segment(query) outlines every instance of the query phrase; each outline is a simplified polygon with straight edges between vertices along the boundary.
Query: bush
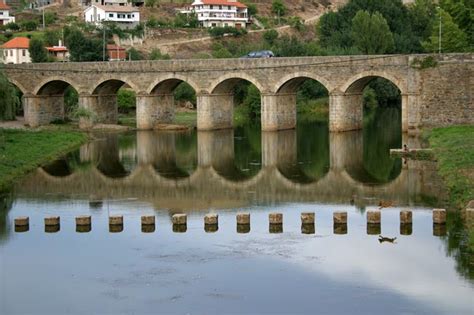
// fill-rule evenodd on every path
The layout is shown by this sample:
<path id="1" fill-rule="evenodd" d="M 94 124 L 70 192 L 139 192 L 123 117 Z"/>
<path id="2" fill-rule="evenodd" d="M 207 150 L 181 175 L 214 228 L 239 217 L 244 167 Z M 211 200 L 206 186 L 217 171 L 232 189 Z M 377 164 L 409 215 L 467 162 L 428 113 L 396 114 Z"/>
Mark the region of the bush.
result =
<path id="1" fill-rule="evenodd" d="M 54 12 L 45 12 L 44 15 L 44 19 L 45 25 L 50 25 L 55 23 L 57 19 L 57 14 Z"/>
<path id="2" fill-rule="evenodd" d="M 22 29 L 28 31 L 33 31 L 37 29 L 38 27 L 38 22 L 33 20 L 27 20 L 29 21 L 24 21 L 20 24 L 21 28 Z"/>
<path id="3" fill-rule="evenodd" d="M 224 27 L 218 27 L 210 28 L 208 31 L 212 38 L 218 38 L 222 37 L 226 35 L 231 35 L 236 37 L 247 34 L 247 31 L 244 29 L 238 29 L 234 27 L 226 26 Z"/>
<path id="4" fill-rule="evenodd" d="M 196 95 L 195 91 L 188 83 L 184 82 L 182 82 L 182 83 L 178 85 L 174 92 L 174 97 L 175 101 L 182 102 L 188 101 L 192 103 L 195 109 L 196 105 Z"/>
<path id="5" fill-rule="evenodd" d="M 117 99 L 118 109 L 120 113 L 127 113 L 131 110 L 135 109 L 136 107 L 136 94 L 133 90 L 127 89 L 120 89 L 117 93 Z"/>
<path id="6" fill-rule="evenodd" d="M 144 58 L 141 52 L 136 49 L 132 47 L 127 52 L 129 61 L 130 60 L 143 60 Z"/>
<path id="7" fill-rule="evenodd" d="M 272 29 L 264 32 L 263 37 L 266 42 L 270 45 L 273 45 L 274 41 L 278 38 L 279 35 L 277 31 L 273 29 Z"/>
<path id="8" fill-rule="evenodd" d="M 5 27 L 6 30 L 16 31 L 20 30 L 20 26 L 16 23 L 15 22 L 11 22 L 5 25 Z"/>
<path id="9" fill-rule="evenodd" d="M 149 56 L 149 60 L 167 60 L 171 59 L 170 55 L 166 54 L 162 54 L 160 50 L 157 48 L 156 48 L 152 50 Z"/>

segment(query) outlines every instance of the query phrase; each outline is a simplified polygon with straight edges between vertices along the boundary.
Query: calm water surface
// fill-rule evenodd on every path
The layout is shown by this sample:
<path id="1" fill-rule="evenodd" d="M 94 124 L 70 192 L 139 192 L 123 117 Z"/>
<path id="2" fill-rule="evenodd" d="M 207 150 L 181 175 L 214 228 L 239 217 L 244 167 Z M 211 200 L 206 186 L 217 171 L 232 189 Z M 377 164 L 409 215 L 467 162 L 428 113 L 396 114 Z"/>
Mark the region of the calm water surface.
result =
<path id="1" fill-rule="evenodd" d="M 446 195 L 432 162 L 407 161 L 391 158 L 387 151 L 406 143 L 415 146 L 416 139 L 401 138 L 397 111 L 386 110 L 367 120 L 363 131 L 330 135 L 326 123 L 299 123 L 297 130 L 262 134 L 259 126 L 247 126 L 225 131 L 177 133 L 143 132 L 96 135 L 99 139 L 30 174 L 4 199 L 0 209 L 0 314 L 127 313 L 183 313 L 198 314 L 221 313 L 393 314 L 472 314 L 474 309 L 473 259 L 462 250 L 462 232 L 457 215 L 449 213 L 446 229 L 433 229 L 431 210 Z M 380 200 L 392 201 L 393 207 L 383 210 L 380 231 L 367 229 L 365 211 L 376 209 Z M 316 211 L 315 234 L 302 234 L 300 212 Z M 240 211 L 251 212 L 251 224 L 249 233 L 237 233 L 235 215 Z M 413 209 L 413 224 L 411 234 L 400 230 L 399 211 L 406 208 Z M 187 231 L 183 233 L 172 232 L 171 216 L 175 213 L 188 213 Z M 283 212 L 284 220 L 282 233 L 269 233 L 268 213 Z M 347 231 L 332 228 L 332 212 L 338 210 L 348 211 Z M 219 213 L 219 230 L 211 233 L 204 231 L 203 216 L 210 212 Z M 76 232 L 75 215 L 92 215 L 92 230 L 87 233 Z M 51 215 L 61 215 L 60 232 L 46 233 L 42 218 Z M 108 215 L 123 215 L 125 223 L 121 233 L 109 233 Z M 151 233 L 143 233 L 140 224 L 141 215 L 156 215 L 156 230 Z M 14 231 L 13 218 L 24 215 L 31 217 L 29 231 L 21 233 Z M 396 243 L 379 243 L 378 234 L 397 238 Z"/>

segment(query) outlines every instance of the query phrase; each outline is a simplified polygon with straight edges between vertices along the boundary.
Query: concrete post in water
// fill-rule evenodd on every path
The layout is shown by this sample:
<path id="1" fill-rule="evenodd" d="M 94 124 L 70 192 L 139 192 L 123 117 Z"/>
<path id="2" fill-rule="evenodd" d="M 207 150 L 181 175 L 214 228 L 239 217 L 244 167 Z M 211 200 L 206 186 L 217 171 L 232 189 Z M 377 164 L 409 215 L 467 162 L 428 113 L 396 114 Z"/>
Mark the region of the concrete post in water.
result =
<path id="1" fill-rule="evenodd" d="M 400 211 L 400 224 L 412 224 L 412 211 L 408 210 L 404 210 Z"/>
<path id="2" fill-rule="evenodd" d="M 411 235 L 412 233 L 412 211 L 408 210 L 403 210 L 401 211 L 400 212 L 400 235 Z"/>
<path id="3" fill-rule="evenodd" d="M 379 211 L 367 211 L 367 234 L 370 235 L 379 235 L 381 232 L 381 212 Z"/>
<path id="4" fill-rule="evenodd" d="M 281 213 L 270 213 L 269 216 L 269 232 L 272 233 L 282 233 L 283 231 L 283 214 Z"/>
<path id="5" fill-rule="evenodd" d="M 347 212 L 334 212 L 333 215 L 333 220 L 334 224 L 347 224 Z"/>
<path id="6" fill-rule="evenodd" d="M 18 217 L 14 219 L 15 232 L 25 232 L 29 231 L 29 217 Z"/>
<path id="7" fill-rule="evenodd" d="M 315 213 L 313 212 L 305 212 L 301 213 L 301 218 L 302 224 L 314 224 L 315 222 Z"/>
<path id="8" fill-rule="evenodd" d="M 207 214 L 204 218 L 204 226 L 205 232 L 211 233 L 219 231 L 218 230 L 218 215 L 216 214 Z"/>
<path id="9" fill-rule="evenodd" d="M 237 233 L 249 233 L 250 231 L 250 213 L 239 213 L 236 215 L 237 227 Z"/>
<path id="10" fill-rule="evenodd" d="M 14 219 L 14 222 L 15 226 L 29 226 L 29 217 L 18 217 Z"/>
<path id="11" fill-rule="evenodd" d="M 205 225 L 218 225 L 218 215 L 216 214 L 208 214 L 204 217 L 204 221 Z"/>
<path id="12" fill-rule="evenodd" d="M 447 233 L 447 229 L 446 224 L 433 224 L 433 235 L 436 236 L 445 236 Z"/>
<path id="13" fill-rule="evenodd" d="M 123 231 L 123 216 L 119 215 L 115 215 L 117 216 L 109 216 L 109 232 L 114 233 L 119 233 Z"/>
<path id="14" fill-rule="evenodd" d="M 269 216 L 269 223 L 272 224 L 283 224 L 283 214 L 279 213 L 270 213 Z"/>
<path id="15" fill-rule="evenodd" d="M 141 219 L 141 229 L 143 233 L 153 233 L 155 230 L 155 216 L 142 216 Z"/>
<path id="16" fill-rule="evenodd" d="M 337 235 L 343 235 L 347 234 L 348 230 L 347 223 L 335 223 L 333 226 L 333 233 Z"/>
<path id="17" fill-rule="evenodd" d="M 142 216 L 141 219 L 141 224 L 144 225 L 155 225 L 155 216 Z"/>
<path id="18" fill-rule="evenodd" d="M 123 216 L 121 215 L 118 215 L 114 216 L 109 216 L 109 225 L 123 225 Z"/>
<path id="19" fill-rule="evenodd" d="M 186 225 L 187 223 L 187 215 L 185 214 L 174 214 L 172 217 L 172 221 L 173 225 Z"/>
<path id="20" fill-rule="evenodd" d="M 444 209 L 434 209 L 433 212 L 433 223 L 436 224 L 445 224 L 446 222 L 446 210 Z"/>
<path id="21" fill-rule="evenodd" d="M 79 216 L 75 218 L 76 222 L 76 225 L 86 226 L 87 225 L 91 225 L 91 216 Z"/>
<path id="22" fill-rule="evenodd" d="M 367 211 L 367 223 L 372 224 L 380 224 L 381 222 L 381 212 L 379 211 Z"/>
<path id="23" fill-rule="evenodd" d="M 176 214 L 172 216 L 173 230 L 173 232 L 182 233 L 186 232 L 187 230 L 187 215 L 185 214 Z"/>
<path id="24" fill-rule="evenodd" d="M 302 223 L 301 228 L 301 232 L 304 234 L 315 234 L 315 213 L 313 212 L 305 212 L 301 213 L 301 221 Z"/>
<path id="25" fill-rule="evenodd" d="M 91 231 L 91 216 L 79 216 L 75 218 L 76 224 L 76 232 L 82 233 L 86 233 Z"/>
<path id="26" fill-rule="evenodd" d="M 250 225 L 250 214 L 248 213 L 238 213 L 236 217 L 238 226 L 239 225 Z"/>
<path id="27" fill-rule="evenodd" d="M 52 217 L 47 217 L 44 219 L 45 225 L 45 232 L 48 233 L 55 233 L 59 231 L 60 229 L 60 217 L 58 216 L 54 216 Z"/>

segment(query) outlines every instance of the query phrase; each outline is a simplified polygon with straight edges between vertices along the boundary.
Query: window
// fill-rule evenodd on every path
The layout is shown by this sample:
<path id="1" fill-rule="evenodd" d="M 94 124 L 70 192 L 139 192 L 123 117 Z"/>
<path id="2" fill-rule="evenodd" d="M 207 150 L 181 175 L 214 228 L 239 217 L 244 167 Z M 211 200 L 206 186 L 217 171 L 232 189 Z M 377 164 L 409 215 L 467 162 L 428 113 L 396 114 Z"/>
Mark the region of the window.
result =
<path id="1" fill-rule="evenodd" d="M 13 50 L 10 50 L 10 56 L 13 56 Z"/>
<path id="2" fill-rule="evenodd" d="M 109 13 L 109 17 L 113 17 L 113 13 Z"/>
<path id="3" fill-rule="evenodd" d="M 2 11 L 0 11 L 0 15 L 3 15 L 5 13 Z"/>
<path id="4" fill-rule="evenodd" d="M 215 7 L 212 5 L 210 5 L 210 9 L 213 9 Z"/>
<path id="5" fill-rule="evenodd" d="M 131 18 L 131 14 L 129 14 L 128 13 L 127 18 Z"/>
<path id="6" fill-rule="evenodd" d="M 228 10 L 231 10 L 231 6 L 228 6 Z"/>
<path id="7" fill-rule="evenodd" d="M 22 56 L 25 57 L 26 55 L 26 50 L 23 49 L 22 52 Z"/>
<path id="8" fill-rule="evenodd" d="M 219 10 L 222 10 L 222 5 L 219 5 Z"/>

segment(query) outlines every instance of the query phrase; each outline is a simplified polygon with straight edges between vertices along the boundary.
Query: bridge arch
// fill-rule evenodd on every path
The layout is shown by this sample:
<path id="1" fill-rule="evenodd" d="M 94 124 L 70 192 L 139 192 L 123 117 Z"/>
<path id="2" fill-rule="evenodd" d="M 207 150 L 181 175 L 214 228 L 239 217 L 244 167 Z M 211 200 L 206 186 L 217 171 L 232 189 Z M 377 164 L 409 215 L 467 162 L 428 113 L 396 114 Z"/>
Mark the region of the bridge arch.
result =
<path id="1" fill-rule="evenodd" d="M 296 90 L 305 80 L 310 79 L 318 82 L 322 85 L 329 91 L 333 90 L 334 86 L 330 81 L 325 78 L 313 73 L 307 72 L 298 72 L 292 73 L 287 75 L 282 78 L 274 85 L 273 92 L 276 93 L 282 92 L 280 93 L 296 92 Z"/>
<path id="2" fill-rule="evenodd" d="M 146 94 L 155 94 L 153 93 L 162 94 L 171 94 L 178 85 L 184 82 L 190 85 L 196 92 L 196 93 L 201 92 L 201 88 L 192 78 L 178 74 L 169 75 L 155 79 L 146 89 Z"/>
<path id="3" fill-rule="evenodd" d="M 401 94 L 408 94 L 408 89 L 406 80 L 401 79 L 390 73 L 385 71 L 365 71 L 353 76 L 349 79 L 341 86 L 340 91 L 344 93 L 352 93 L 361 92 L 370 81 L 378 77 L 388 80 L 392 83 L 400 90 Z"/>
<path id="4" fill-rule="evenodd" d="M 231 72 L 220 76 L 211 83 L 209 90 L 211 94 L 222 93 L 230 93 L 235 85 L 240 81 L 243 80 L 247 81 L 253 84 L 261 93 L 265 93 L 268 89 L 256 78 L 243 72 L 237 72 L 235 73 Z"/>
<path id="5" fill-rule="evenodd" d="M 70 86 L 80 93 L 79 84 L 74 81 L 69 79 L 62 76 L 52 76 L 45 79 L 35 86 L 32 92 L 33 95 L 55 95 L 62 94 L 67 87 Z"/>
<path id="6" fill-rule="evenodd" d="M 18 81 L 13 78 L 7 77 L 8 81 L 12 84 L 24 95 L 29 93 L 32 91 L 29 91 Z"/>

